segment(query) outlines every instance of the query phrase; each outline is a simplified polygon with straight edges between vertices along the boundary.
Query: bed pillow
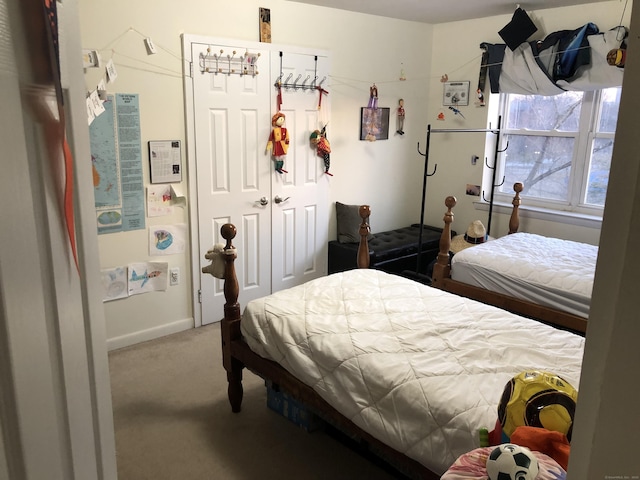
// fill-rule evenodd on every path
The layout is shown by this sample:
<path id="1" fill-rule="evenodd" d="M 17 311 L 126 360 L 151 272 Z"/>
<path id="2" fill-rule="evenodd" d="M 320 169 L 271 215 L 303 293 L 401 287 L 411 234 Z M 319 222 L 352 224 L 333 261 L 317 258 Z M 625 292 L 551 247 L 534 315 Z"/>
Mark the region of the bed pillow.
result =
<path id="1" fill-rule="evenodd" d="M 359 214 L 359 209 L 360 205 L 347 205 L 336 201 L 337 229 L 339 243 L 359 243 L 360 240 L 359 229 L 362 220 Z M 373 235 L 369 234 L 367 238 L 369 240 L 373 239 Z"/>

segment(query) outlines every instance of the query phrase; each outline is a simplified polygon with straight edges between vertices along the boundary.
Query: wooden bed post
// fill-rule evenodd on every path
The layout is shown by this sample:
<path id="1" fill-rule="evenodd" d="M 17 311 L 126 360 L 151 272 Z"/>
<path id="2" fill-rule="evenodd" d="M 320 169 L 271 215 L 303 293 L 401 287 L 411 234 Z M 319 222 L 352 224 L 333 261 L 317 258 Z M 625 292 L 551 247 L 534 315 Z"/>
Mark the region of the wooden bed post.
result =
<path id="1" fill-rule="evenodd" d="M 450 256 L 449 254 L 451 242 L 451 224 L 454 220 L 454 216 L 452 209 L 457 204 L 457 199 L 453 196 L 449 196 L 445 198 L 445 203 L 447 210 L 443 219 L 444 223 L 444 227 L 442 231 L 439 246 L 439 251 L 433 271 L 432 280 L 432 286 L 439 288 L 443 288 L 443 281 L 450 276 Z"/>
<path id="2" fill-rule="evenodd" d="M 516 233 L 519 228 L 519 207 L 521 203 L 520 192 L 522 192 L 524 187 L 523 183 L 519 182 L 516 182 L 513 187 L 515 194 L 512 203 L 513 207 L 510 218 L 509 223 L 509 234 Z"/>
<path id="3" fill-rule="evenodd" d="M 228 386 L 228 396 L 233 412 L 240 412 L 243 395 L 242 376 L 243 364 L 232 356 L 231 347 L 233 340 L 239 340 L 242 336 L 240 329 L 240 306 L 238 302 L 239 288 L 234 262 L 237 257 L 236 249 L 231 243 L 237 232 L 236 227 L 232 224 L 224 224 L 221 228 L 221 235 L 227 241 L 224 250 L 225 271 L 224 278 L 224 293 L 226 302 L 224 306 L 224 317 L 221 323 L 223 365 L 227 372 Z"/>
<path id="4" fill-rule="evenodd" d="M 369 205 L 361 205 L 359 208 L 359 214 L 362 220 L 359 230 L 360 239 L 357 256 L 357 264 L 358 268 L 369 268 L 370 262 L 370 257 L 368 245 L 368 236 L 370 233 L 370 227 L 367 221 L 370 215 L 370 209 Z"/>

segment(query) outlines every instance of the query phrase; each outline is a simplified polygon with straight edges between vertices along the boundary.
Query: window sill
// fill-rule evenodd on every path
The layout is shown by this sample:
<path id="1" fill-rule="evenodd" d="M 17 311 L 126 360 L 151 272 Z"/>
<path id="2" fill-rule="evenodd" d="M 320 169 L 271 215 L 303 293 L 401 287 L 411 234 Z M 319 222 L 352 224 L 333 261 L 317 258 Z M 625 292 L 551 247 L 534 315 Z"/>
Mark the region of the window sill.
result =
<path id="1" fill-rule="evenodd" d="M 531 218 L 553 222 L 597 229 L 601 229 L 602 221 L 600 217 L 572 212 L 556 210 L 545 209 L 529 206 L 519 206 L 519 213 L 521 218 Z M 510 215 L 514 206 L 510 204 L 498 202 L 494 202 L 493 207 L 493 211 L 503 214 Z M 489 211 L 489 204 L 485 202 L 474 202 L 474 206 L 476 210 Z"/>

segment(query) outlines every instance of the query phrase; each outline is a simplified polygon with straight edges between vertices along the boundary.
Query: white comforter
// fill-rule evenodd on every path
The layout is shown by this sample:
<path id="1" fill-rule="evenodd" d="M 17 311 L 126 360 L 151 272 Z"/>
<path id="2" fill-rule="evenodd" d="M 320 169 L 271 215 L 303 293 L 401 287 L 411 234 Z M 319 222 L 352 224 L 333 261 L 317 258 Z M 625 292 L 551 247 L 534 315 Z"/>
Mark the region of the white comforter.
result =
<path id="1" fill-rule="evenodd" d="M 515 374 L 525 369 L 542 369 L 558 373 L 578 389 L 584 339 L 489 306 L 377 270 L 352 270 L 321 278 L 250 302 L 243 313 L 242 331 L 252 350 L 264 357 L 274 360 L 315 390 L 341 413 L 365 430 L 392 447 L 417 460 L 440 475 L 462 454 L 478 446 L 478 428 L 493 428 L 497 418 L 497 405 L 506 382 Z"/>
<path id="2" fill-rule="evenodd" d="M 565 311 L 584 317 L 588 317 L 598 251 L 597 246 L 533 234 L 520 232 L 468 248 L 454 255 L 452 262 L 452 279 Z"/>

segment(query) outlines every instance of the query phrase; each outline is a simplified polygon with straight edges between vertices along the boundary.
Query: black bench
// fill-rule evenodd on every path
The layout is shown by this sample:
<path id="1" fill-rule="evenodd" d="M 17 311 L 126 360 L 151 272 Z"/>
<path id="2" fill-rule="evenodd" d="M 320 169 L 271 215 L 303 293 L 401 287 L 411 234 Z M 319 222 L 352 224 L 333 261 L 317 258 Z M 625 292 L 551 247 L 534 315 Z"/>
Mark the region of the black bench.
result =
<path id="1" fill-rule="evenodd" d="M 370 267 L 392 273 L 399 274 L 406 270 L 425 272 L 428 266 L 437 256 L 439 249 L 439 244 L 442 228 L 424 225 L 422 236 L 422 253 L 420 257 L 421 264 L 419 270 L 417 262 L 420 227 L 418 223 L 411 226 L 373 234 L 373 238 L 369 240 Z M 329 274 L 356 268 L 358 243 L 342 243 L 335 240 L 328 243 L 328 268 Z M 453 231 L 452 236 L 457 235 Z"/>

